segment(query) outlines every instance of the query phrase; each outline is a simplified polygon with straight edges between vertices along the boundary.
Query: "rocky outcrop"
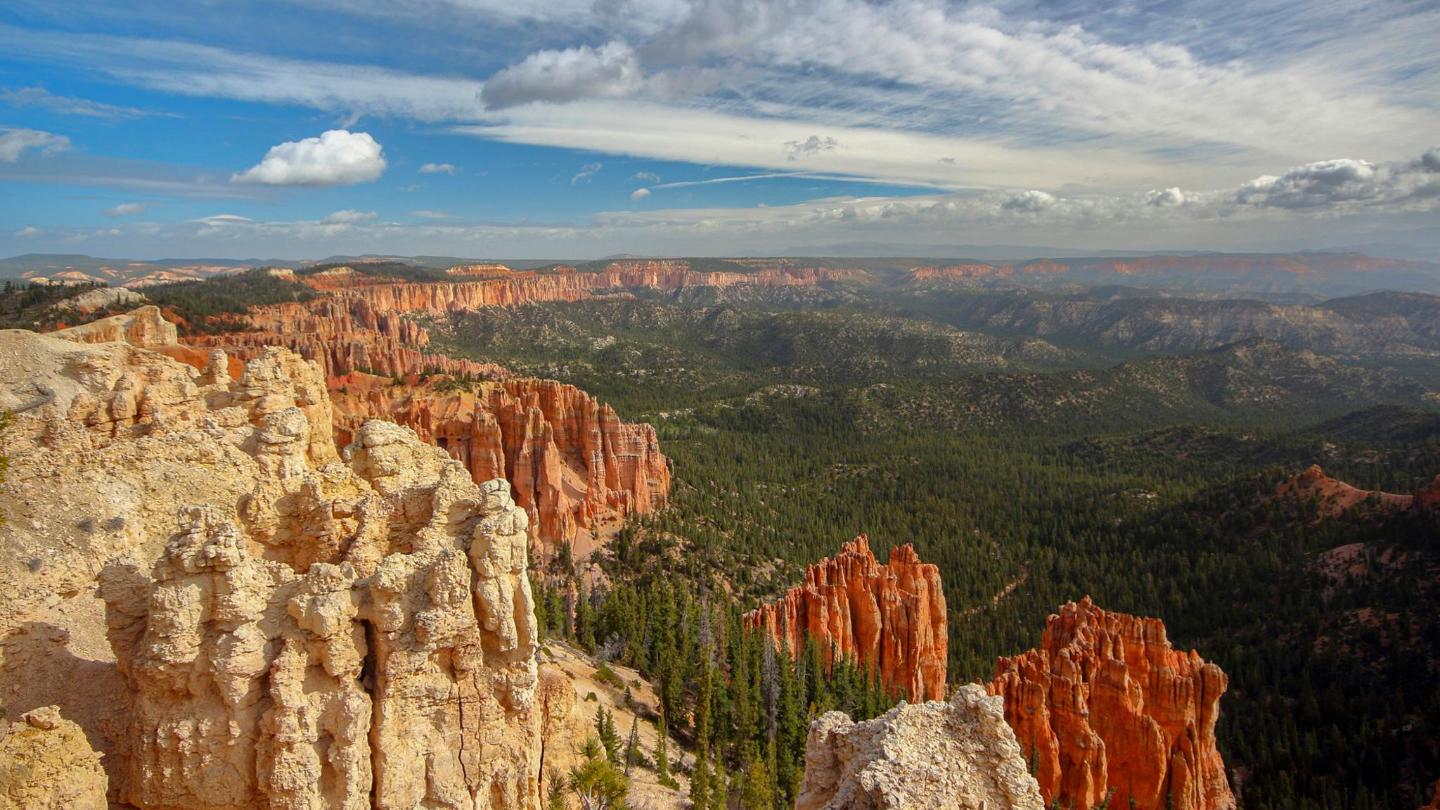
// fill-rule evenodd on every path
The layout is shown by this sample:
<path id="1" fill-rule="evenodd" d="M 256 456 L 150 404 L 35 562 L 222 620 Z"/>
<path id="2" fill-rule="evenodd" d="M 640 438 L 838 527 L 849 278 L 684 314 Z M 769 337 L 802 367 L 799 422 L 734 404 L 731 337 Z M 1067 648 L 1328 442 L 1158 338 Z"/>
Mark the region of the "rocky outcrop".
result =
<path id="1" fill-rule="evenodd" d="M 163 318 L 158 306 L 143 306 L 131 312 L 97 320 L 59 332 L 67 340 L 84 343 L 100 343 L 121 342 L 140 347 L 150 347 L 176 344 L 178 340 L 177 327 Z"/>
<path id="2" fill-rule="evenodd" d="M 921 562 L 910 544 L 894 547 L 885 566 L 878 563 L 864 534 L 844 545 L 838 555 L 807 566 L 804 583 L 790 590 L 781 600 L 761 607 L 745 616 L 746 627 L 762 629 L 794 657 L 803 651 L 807 638 L 813 638 L 828 655 L 844 656 L 867 668 L 875 668 L 892 694 L 908 696 L 911 701 L 944 699 L 947 659 L 947 617 L 945 600 L 937 566 Z"/>
<path id="3" fill-rule="evenodd" d="M 79 726 L 63 718 L 56 707 L 50 706 L 29 711 L 16 723 L 0 728 L 0 810 L 107 810 L 107 778 L 100 764 L 100 756 L 92 750 Z"/>
<path id="4" fill-rule="evenodd" d="M 1046 804 L 1091 808 L 1109 798 L 1110 806 L 1154 810 L 1215 810 L 1237 806 L 1214 738 L 1220 698 L 1229 682 L 1224 672 L 1195 653 L 1172 649 L 1161 620 L 1105 612 L 1087 598 L 1077 603 L 1068 603 L 1048 619 L 1040 648 L 997 661 L 995 678 L 989 686 L 991 694 L 1003 696 L 1005 717 L 1034 769 Z"/>
<path id="5" fill-rule="evenodd" d="M 1364 490 L 1326 475 L 1320 466 L 1312 465 L 1304 471 L 1286 480 L 1276 489 L 1275 496 L 1277 500 L 1307 503 L 1313 502 L 1317 507 L 1321 516 L 1335 517 L 1362 506 L 1369 506 L 1381 511 L 1396 511 L 1410 508 L 1415 502 L 1415 495 Z"/>
<path id="6" fill-rule="evenodd" d="M 121 307 L 136 306 L 144 303 L 146 299 L 143 294 L 123 287 L 101 287 L 58 302 L 55 306 L 56 309 L 84 314 L 111 307 Z"/>
<path id="7" fill-rule="evenodd" d="M 382 417 L 413 428 L 423 440 L 440 447 L 464 464 L 477 482 L 502 476 L 511 482 L 516 502 L 530 515 L 533 539 L 553 552 L 561 542 L 570 542 L 577 556 L 585 556 L 614 532 L 628 516 L 650 513 L 664 506 L 669 496 L 670 472 L 651 425 L 623 423 L 612 409 L 572 386 L 548 380 L 516 379 L 457 387 L 451 379 L 418 386 L 392 385 L 389 380 L 354 373 L 335 382 L 335 425 L 341 442 L 368 419 Z"/>
<path id="8" fill-rule="evenodd" d="M 11 460 L 0 530 L 0 583 L 9 603 L 0 616 L 0 697 L 11 716 L 31 707 L 57 703 L 103 751 L 114 799 L 147 808 L 326 807 L 538 808 L 539 715 L 535 711 L 535 626 L 527 575 L 528 516 L 514 504 L 503 479 L 477 484 L 463 466 L 404 427 L 374 420 L 359 428 L 343 458 L 332 443 L 330 402 L 319 366 L 272 347 L 234 379 L 221 352 L 202 371 L 131 343 L 76 343 L 66 333 L 0 332 L 0 407 L 16 414 L 0 441 Z M 87 591 L 99 571 L 104 619 Z"/>
<path id="9" fill-rule="evenodd" d="M 840 712 L 829 712 L 812 723 L 806 745 L 804 778 L 796 804 L 797 810 L 1042 810 L 1043 806 L 1036 780 L 1027 771 L 1022 752 L 1004 718 L 1000 698 L 986 696 L 983 687 L 972 684 L 961 687 L 949 701 L 898 706 L 877 719 L 856 723 Z"/>

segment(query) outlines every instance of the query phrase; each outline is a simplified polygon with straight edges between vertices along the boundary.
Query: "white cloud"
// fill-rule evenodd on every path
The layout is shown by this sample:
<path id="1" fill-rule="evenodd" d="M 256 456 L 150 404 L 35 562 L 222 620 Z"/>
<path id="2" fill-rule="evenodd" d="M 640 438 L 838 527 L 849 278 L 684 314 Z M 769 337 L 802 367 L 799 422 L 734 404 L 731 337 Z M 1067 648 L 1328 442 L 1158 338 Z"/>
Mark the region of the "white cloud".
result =
<path id="1" fill-rule="evenodd" d="M 800 158 L 826 152 L 831 152 L 837 149 L 840 145 L 838 140 L 831 136 L 822 137 L 815 135 L 810 135 L 806 140 L 792 140 L 784 143 L 783 148 L 788 160 L 794 161 Z"/>
<path id="2" fill-rule="evenodd" d="M 352 133 L 346 130 L 330 130 L 317 137 L 278 144 L 270 149 L 260 163 L 245 171 L 232 176 L 232 182 L 312 186 L 343 185 L 374 181 L 382 174 L 386 166 L 381 145 L 366 132 Z"/>
<path id="3" fill-rule="evenodd" d="M 144 213 L 146 209 L 145 204 L 132 202 L 130 203 L 122 203 L 105 210 L 105 215 L 111 217 L 117 217 L 137 215 Z"/>
<path id="4" fill-rule="evenodd" d="M 32 226 L 27 226 L 15 232 L 16 237 L 24 238 L 34 236 L 39 234 L 40 230 Z"/>
<path id="5" fill-rule="evenodd" d="M 544 50 L 533 53 L 520 62 L 496 73 L 486 81 L 480 96 L 488 109 L 496 110 L 533 102 L 565 102 L 583 98 L 625 96 L 638 89 L 642 81 L 642 73 L 634 50 L 623 41 L 612 41 L 598 48 L 587 45 L 560 50 Z"/>
<path id="6" fill-rule="evenodd" d="M 352 209 L 334 211 L 320 221 L 325 224 L 354 224 L 376 220 L 378 215 L 373 212 L 363 212 Z"/>
<path id="7" fill-rule="evenodd" d="M 422 174 L 446 174 L 451 176 L 455 175 L 457 169 L 453 164 L 447 163 L 425 163 L 417 170 Z"/>
<path id="8" fill-rule="evenodd" d="M 1005 200 L 1001 205 L 1003 210 L 1030 213 L 1042 211 L 1055 205 L 1057 199 L 1052 195 L 1040 190 L 1027 190 Z"/>
<path id="9" fill-rule="evenodd" d="M 651 183 L 658 183 L 662 180 L 658 174 L 647 171 L 639 171 L 632 175 L 630 179 L 632 181 Z"/>
<path id="10" fill-rule="evenodd" d="M 570 180 L 570 185 L 575 185 L 582 182 L 588 182 L 603 169 L 603 163 L 599 162 L 592 162 L 583 165 L 579 171 Z"/>
<path id="11" fill-rule="evenodd" d="M 15 163 L 26 150 L 35 149 L 44 157 L 69 149 L 70 143 L 68 137 L 38 130 L 19 128 L 0 129 L 0 162 Z"/>
<path id="12" fill-rule="evenodd" d="M 79 98 L 53 94 L 41 86 L 0 89 L 0 101 L 14 107 L 26 107 L 43 109 L 55 113 L 105 119 L 120 119 L 137 118 L 149 115 L 163 115 L 175 117 L 167 113 L 152 113 L 132 107 L 123 107 Z"/>
<path id="13" fill-rule="evenodd" d="M 1185 193 L 1178 186 L 1169 188 L 1149 191 L 1146 195 L 1146 200 L 1149 205 L 1162 208 L 1182 206 L 1186 201 Z"/>
<path id="14" fill-rule="evenodd" d="M 1437 151 L 1432 149 L 1413 161 L 1376 164 L 1369 161 L 1343 158 L 1309 163 L 1294 167 L 1280 175 L 1263 175 L 1241 185 L 1233 195 L 1234 202 L 1243 206 L 1291 209 L 1343 209 L 1369 207 L 1426 205 L 1440 197 L 1440 168 L 1431 168 Z"/>
<path id="15" fill-rule="evenodd" d="M 422 209 L 408 212 L 411 216 L 424 219 L 437 220 L 444 220 L 455 219 L 454 215 L 444 211 L 436 210 Z"/>
<path id="16" fill-rule="evenodd" d="M 642 200 L 651 196 L 651 191 L 647 188 L 642 187 L 631 192 L 630 199 L 637 201 Z"/>

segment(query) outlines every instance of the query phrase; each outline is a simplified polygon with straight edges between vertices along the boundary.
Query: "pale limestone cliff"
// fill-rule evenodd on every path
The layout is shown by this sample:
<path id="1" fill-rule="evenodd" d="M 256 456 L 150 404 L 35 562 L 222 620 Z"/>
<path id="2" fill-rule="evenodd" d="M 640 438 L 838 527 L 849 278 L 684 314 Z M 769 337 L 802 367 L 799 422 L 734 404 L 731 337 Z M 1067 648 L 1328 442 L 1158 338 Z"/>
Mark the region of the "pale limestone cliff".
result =
<path id="1" fill-rule="evenodd" d="M 982 688 L 972 684 L 961 687 L 948 701 L 898 706 L 881 717 L 856 723 L 840 712 L 828 712 L 812 724 L 806 744 L 805 773 L 795 810 L 1012 810 L 1043 810 L 1038 784 L 1027 771 L 1022 752 L 1004 718 L 1000 698 L 987 696 Z"/>
<path id="2" fill-rule="evenodd" d="M 98 754 L 92 750 L 81 729 L 74 723 L 61 717 L 58 709 L 52 706 L 37 709 L 25 714 L 18 723 L 0 724 L 0 810 L 105 810 L 107 782 Z"/>
<path id="3" fill-rule="evenodd" d="M 0 445 L 12 462 L 0 507 L 0 589 L 9 599 L 0 616 L 0 706 L 8 716 L 58 703 L 103 753 L 113 798 L 142 807 L 385 807 L 526 808 L 538 806 L 539 715 L 535 710 L 534 624 L 526 567 L 527 515 L 514 505 L 503 479 L 477 484 L 460 464 L 396 425 L 374 421 L 360 428 L 342 460 L 331 438 L 331 412 L 320 367 L 275 347 L 245 365 L 237 380 L 220 352 L 198 369 L 129 342 L 90 343 L 95 332 L 0 332 L 0 407 L 16 414 Z M 118 337 L 148 343 L 145 333 L 119 328 Z M 98 573 L 103 603 L 92 596 Z"/>

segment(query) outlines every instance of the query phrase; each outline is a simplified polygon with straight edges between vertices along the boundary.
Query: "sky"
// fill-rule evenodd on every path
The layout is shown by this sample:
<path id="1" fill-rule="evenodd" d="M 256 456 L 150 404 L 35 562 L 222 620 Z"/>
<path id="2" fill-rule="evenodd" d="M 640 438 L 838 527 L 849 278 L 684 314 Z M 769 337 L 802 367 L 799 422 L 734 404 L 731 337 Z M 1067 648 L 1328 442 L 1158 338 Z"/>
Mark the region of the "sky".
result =
<path id="1" fill-rule="evenodd" d="M 937 0 L 286 0 L 8 0 L 0 10 L 0 255 L 42 252 L 117 257 L 313 258 L 360 253 L 507 258 L 877 252 L 936 256 L 984 245 L 1043 246 L 1056 249 L 1280 251 L 1361 248 L 1440 258 L 1440 0 L 1202 0 L 954 3 Z"/>

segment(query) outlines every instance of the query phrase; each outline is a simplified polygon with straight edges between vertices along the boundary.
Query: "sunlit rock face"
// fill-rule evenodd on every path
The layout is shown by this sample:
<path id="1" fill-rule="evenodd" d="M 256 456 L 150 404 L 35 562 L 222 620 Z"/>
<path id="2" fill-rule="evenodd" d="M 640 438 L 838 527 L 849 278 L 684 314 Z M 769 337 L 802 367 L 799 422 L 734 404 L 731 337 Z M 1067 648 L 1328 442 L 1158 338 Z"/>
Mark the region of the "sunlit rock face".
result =
<path id="1" fill-rule="evenodd" d="M 840 554 L 807 566 L 804 583 L 789 590 L 783 598 L 749 613 L 745 618 L 748 627 L 761 628 L 795 657 L 803 651 L 807 637 L 815 639 L 823 651 L 851 659 L 866 668 L 875 667 L 890 692 L 913 700 L 944 700 L 948 645 L 946 606 L 937 566 L 921 562 L 911 545 L 896 546 L 883 566 L 875 557 L 864 534 L 842 546 Z"/>
<path id="2" fill-rule="evenodd" d="M 1161 620 L 1103 611 L 1087 598 L 1061 606 L 1060 613 L 1050 616 L 1039 648 L 999 661 L 989 691 L 1004 698 L 1005 717 L 1034 769 L 1047 805 L 1058 800 L 1061 806 L 1095 807 L 1109 797 L 1113 806 L 1152 810 L 1211 810 L 1236 807 L 1214 736 L 1220 701 L 1229 681 L 1224 672 L 1195 653 L 1172 649 Z"/>

